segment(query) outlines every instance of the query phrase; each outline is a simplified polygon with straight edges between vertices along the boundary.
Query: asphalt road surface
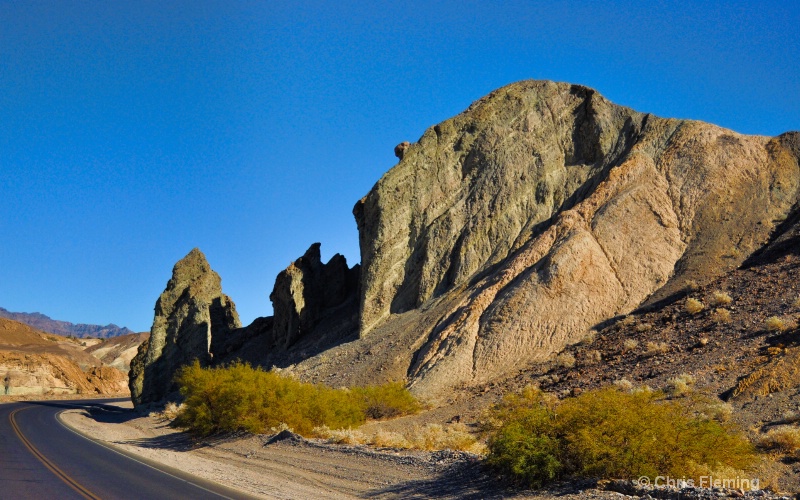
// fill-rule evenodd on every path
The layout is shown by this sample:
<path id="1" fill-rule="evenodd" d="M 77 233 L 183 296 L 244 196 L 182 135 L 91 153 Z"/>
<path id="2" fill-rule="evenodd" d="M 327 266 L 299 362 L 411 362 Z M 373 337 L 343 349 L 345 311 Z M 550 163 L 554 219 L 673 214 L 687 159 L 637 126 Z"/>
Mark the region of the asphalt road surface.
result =
<path id="1" fill-rule="evenodd" d="M 58 418 L 58 414 L 66 409 L 82 408 L 112 412 L 127 411 L 103 405 L 110 400 L 86 400 L 82 401 L 58 401 L 24 402 L 0 404 L 0 499 L 189 499 L 250 498 L 246 494 L 101 444 L 66 427 Z"/>

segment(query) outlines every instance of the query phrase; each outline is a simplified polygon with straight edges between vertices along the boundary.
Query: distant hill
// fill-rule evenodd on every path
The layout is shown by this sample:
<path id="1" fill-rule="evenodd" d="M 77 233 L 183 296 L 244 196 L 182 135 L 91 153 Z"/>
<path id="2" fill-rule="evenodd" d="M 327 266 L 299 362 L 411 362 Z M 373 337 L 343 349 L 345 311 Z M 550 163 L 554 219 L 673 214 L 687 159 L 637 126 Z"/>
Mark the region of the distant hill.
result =
<path id="1" fill-rule="evenodd" d="M 75 324 L 64 321 L 55 320 L 43 314 L 36 312 L 32 313 L 12 312 L 0 307 L 0 317 L 14 320 L 28 325 L 45 332 L 66 336 L 73 336 L 79 338 L 85 338 L 89 337 L 98 338 L 109 338 L 136 333 L 125 327 L 120 327 L 114 324 L 109 324 L 104 326 L 87 324 Z"/>
<path id="2" fill-rule="evenodd" d="M 0 397 L 9 396 L 14 398 L 55 394 L 94 394 L 125 395 L 127 391 L 127 378 L 125 372 L 125 359 L 116 359 L 107 354 L 103 360 L 88 351 L 87 347 L 109 343 L 116 344 L 123 343 L 116 339 L 102 341 L 70 339 L 40 331 L 20 322 L 0 317 Z M 141 340 L 135 335 L 123 341 L 129 349 L 136 349 L 134 343 Z M 120 356 L 130 355 L 120 347 Z"/>

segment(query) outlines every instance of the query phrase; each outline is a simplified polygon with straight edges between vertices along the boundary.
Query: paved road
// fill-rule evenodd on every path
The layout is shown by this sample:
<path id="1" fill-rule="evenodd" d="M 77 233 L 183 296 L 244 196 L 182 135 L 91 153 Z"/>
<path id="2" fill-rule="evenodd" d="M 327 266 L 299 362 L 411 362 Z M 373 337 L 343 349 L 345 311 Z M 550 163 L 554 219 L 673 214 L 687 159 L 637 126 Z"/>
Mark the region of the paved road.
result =
<path id="1" fill-rule="evenodd" d="M 118 408 L 105 406 L 109 401 L 87 400 L 83 401 L 49 401 L 0 404 L 0 499 L 172 499 L 191 499 L 248 498 L 247 495 L 177 470 L 154 463 L 102 445 L 67 428 L 57 417 L 60 412 L 78 407 L 92 408 L 96 411 L 125 411 Z"/>

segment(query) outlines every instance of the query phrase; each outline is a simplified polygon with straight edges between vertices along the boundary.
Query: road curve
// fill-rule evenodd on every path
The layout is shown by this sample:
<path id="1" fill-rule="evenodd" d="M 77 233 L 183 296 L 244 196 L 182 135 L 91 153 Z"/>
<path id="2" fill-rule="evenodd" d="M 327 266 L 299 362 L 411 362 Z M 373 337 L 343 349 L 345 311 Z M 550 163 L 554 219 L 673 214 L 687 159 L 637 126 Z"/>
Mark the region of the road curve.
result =
<path id="1" fill-rule="evenodd" d="M 114 406 L 105 406 L 111 400 L 83 400 L 79 401 L 49 401 L 0 404 L 0 499 L 173 499 L 180 498 L 203 499 L 238 499 L 253 498 L 243 493 L 145 459 L 95 441 L 65 426 L 58 418 L 59 413 L 68 409 L 83 408 L 99 411 L 126 412 Z"/>

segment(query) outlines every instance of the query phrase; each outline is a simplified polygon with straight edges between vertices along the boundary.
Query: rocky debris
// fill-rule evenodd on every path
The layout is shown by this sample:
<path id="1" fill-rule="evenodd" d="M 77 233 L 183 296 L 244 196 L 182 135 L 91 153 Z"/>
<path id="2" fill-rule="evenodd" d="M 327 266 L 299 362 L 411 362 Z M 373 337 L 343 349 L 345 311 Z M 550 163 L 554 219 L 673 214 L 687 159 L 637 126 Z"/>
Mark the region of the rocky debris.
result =
<path id="1" fill-rule="evenodd" d="M 405 141 L 400 143 L 394 148 L 394 152 L 395 156 L 401 160 L 403 159 L 406 150 L 410 147 L 410 143 L 407 141 Z"/>
<path id="2" fill-rule="evenodd" d="M 608 319 L 673 296 L 691 283 L 703 284 L 735 268 L 767 241 L 778 223 L 786 218 L 797 199 L 800 177 L 794 134 L 773 138 L 746 136 L 701 122 L 663 119 L 615 105 L 587 87 L 552 82 L 526 81 L 507 86 L 474 103 L 467 111 L 430 129 L 354 208 L 361 246 L 360 336 L 397 331 L 392 324 L 403 316 L 404 327 L 420 332 L 411 342 L 419 347 L 408 361 L 407 374 L 416 393 L 433 400 L 442 399 L 454 386 L 481 384 L 513 372 L 531 362 L 544 359 L 583 338 L 591 327 Z M 413 324 L 401 313 L 418 312 Z"/>
<path id="3" fill-rule="evenodd" d="M 265 443 L 265 445 L 270 445 L 282 441 L 302 442 L 305 441 L 303 437 L 287 429 L 284 429 L 278 433 L 268 439 Z"/>
<path id="4" fill-rule="evenodd" d="M 47 316 L 38 312 L 30 313 L 12 312 L 0 307 L 0 317 L 9 319 L 21 322 L 39 330 L 46 332 L 64 336 L 73 336 L 79 338 L 84 338 L 88 337 L 97 338 L 109 338 L 121 335 L 126 335 L 135 333 L 126 327 L 120 327 L 114 324 L 109 324 L 104 326 L 87 324 L 75 324 L 64 321 L 54 320 Z"/>
<path id="5" fill-rule="evenodd" d="M 273 304 L 274 316 L 273 335 L 276 342 L 288 348 L 313 329 L 321 320 L 326 310 L 339 306 L 350 296 L 356 293 L 359 268 L 348 269 L 346 258 L 339 254 L 334 255 L 327 264 L 322 264 L 320 254 L 320 243 L 314 243 L 303 256 L 297 259 L 278 275 L 270 299 Z"/>
<path id="6" fill-rule="evenodd" d="M 222 339 L 235 329 L 240 328 L 240 322 L 234 305 L 230 298 L 222 292 L 220 276 L 210 268 L 202 252 L 196 248 L 174 266 L 171 278 L 155 305 L 155 314 L 149 340 L 140 345 L 137 355 L 132 359 L 129 384 L 134 405 L 159 401 L 175 390 L 174 375 L 180 367 L 197 360 L 203 365 L 208 365 L 213 359 L 212 346 L 224 344 Z"/>

